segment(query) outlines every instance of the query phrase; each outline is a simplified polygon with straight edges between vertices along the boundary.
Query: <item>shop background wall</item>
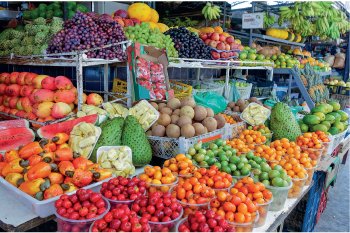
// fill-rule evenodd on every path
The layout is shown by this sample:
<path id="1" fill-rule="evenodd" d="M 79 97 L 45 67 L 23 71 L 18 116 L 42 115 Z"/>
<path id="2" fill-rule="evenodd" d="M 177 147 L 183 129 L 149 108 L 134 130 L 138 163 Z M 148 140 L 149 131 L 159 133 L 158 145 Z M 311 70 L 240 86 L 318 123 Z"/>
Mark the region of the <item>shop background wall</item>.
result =
<path id="1" fill-rule="evenodd" d="M 108 14 L 110 15 L 116 11 L 116 10 L 121 9 L 127 10 L 129 6 L 128 4 L 119 3 L 115 2 L 103 1 L 96 2 L 95 0 L 94 5 L 95 3 L 94 8 L 95 6 L 94 12 L 97 12 L 101 14 Z M 91 2 L 82 2 L 83 5 L 87 7 L 87 9 L 91 11 Z"/>

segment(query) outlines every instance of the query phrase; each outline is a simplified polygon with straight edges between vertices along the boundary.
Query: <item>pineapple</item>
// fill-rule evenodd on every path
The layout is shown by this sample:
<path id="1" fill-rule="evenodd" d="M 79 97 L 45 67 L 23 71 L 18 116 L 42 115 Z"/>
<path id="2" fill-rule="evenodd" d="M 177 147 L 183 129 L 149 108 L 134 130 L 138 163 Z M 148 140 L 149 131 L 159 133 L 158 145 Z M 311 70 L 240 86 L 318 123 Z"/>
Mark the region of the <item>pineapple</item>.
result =
<path id="1" fill-rule="evenodd" d="M 306 88 L 308 87 L 308 82 L 304 76 L 302 75 L 300 75 L 300 77 L 303 83 Z"/>

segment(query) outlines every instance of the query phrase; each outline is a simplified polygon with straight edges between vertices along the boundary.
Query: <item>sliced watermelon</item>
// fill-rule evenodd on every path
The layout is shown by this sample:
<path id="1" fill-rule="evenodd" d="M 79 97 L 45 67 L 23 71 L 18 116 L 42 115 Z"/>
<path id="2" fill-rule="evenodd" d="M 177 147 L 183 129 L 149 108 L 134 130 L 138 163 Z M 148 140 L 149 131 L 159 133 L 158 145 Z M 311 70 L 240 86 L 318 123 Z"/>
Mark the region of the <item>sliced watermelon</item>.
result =
<path id="1" fill-rule="evenodd" d="M 13 128 L 2 130 L 0 132 L 0 151 L 6 151 L 12 149 L 18 149 L 19 147 L 27 144 L 34 141 L 35 137 L 35 136 L 34 132 L 30 129 L 26 127 L 22 127 L 18 128 Z"/>
<path id="2" fill-rule="evenodd" d="M 92 114 L 94 115 L 90 115 L 72 120 L 59 123 L 47 125 L 40 128 L 37 132 L 38 136 L 42 138 L 52 139 L 57 133 L 65 133 L 69 135 L 75 125 L 79 124 L 81 122 L 91 123 L 95 125 L 99 123 L 99 118 L 97 114 Z"/>
<path id="3" fill-rule="evenodd" d="M 0 124 L 0 130 L 15 128 L 18 128 L 25 127 L 29 128 L 29 121 L 22 119 L 18 119 L 20 120 L 15 120 L 1 121 Z"/>

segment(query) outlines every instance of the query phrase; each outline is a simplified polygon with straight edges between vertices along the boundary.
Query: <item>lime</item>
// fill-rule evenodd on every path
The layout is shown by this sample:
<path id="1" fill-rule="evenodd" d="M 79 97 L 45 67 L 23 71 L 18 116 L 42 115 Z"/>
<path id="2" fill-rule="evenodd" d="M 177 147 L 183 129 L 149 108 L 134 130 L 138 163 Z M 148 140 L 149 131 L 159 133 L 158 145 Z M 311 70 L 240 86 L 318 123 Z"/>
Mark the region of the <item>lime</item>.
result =
<path id="1" fill-rule="evenodd" d="M 231 162 L 229 163 L 237 164 L 241 162 L 240 158 L 239 157 L 234 155 L 235 156 L 230 157 L 229 161 Z"/>
<path id="2" fill-rule="evenodd" d="M 192 156 L 190 154 L 186 154 L 185 157 L 192 159 Z"/>
<path id="3" fill-rule="evenodd" d="M 261 167 L 258 163 L 255 168 L 256 169 L 262 170 L 261 169 Z"/>
<path id="4" fill-rule="evenodd" d="M 232 148 L 231 147 L 230 145 L 224 145 L 223 148 L 224 151 L 227 151 Z"/>
<path id="5" fill-rule="evenodd" d="M 247 167 L 250 171 L 252 168 L 253 167 L 249 164 L 245 164 L 244 167 Z"/>
<path id="6" fill-rule="evenodd" d="M 263 134 L 265 134 L 265 130 L 263 129 L 259 129 L 259 131 Z"/>
<path id="7" fill-rule="evenodd" d="M 226 152 L 222 150 L 220 152 L 219 150 L 218 157 L 225 156 L 226 158 Z"/>
<path id="8" fill-rule="evenodd" d="M 221 163 L 217 162 L 213 165 L 216 165 L 217 166 L 220 171 L 221 169 Z"/>
<path id="9" fill-rule="evenodd" d="M 262 160 L 262 162 L 266 163 L 266 159 L 265 158 L 261 158 Z M 261 165 L 261 164 L 260 163 L 260 165 Z"/>
<path id="10" fill-rule="evenodd" d="M 226 150 L 226 155 L 228 158 L 232 156 L 233 155 L 231 151 L 229 149 L 227 152 Z"/>
<path id="11" fill-rule="evenodd" d="M 204 161 L 210 160 L 208 159 L 211 158 L 207 155 L 204 155 Z"/>
<path id="12" fill-rule="evenodd" d="M 240 171 L 243 176 L 244 174 L 244 176 L 248 175 L 250 171 L 248 167 L 243 167 Z"/>
<path id="13" fill-rule="evenodd" d="M 283 186 L 281 187 L 288 187 L 289 186 L 287 181 L 283 180 Z"/>
<path id="14" fill-rule="evenodd" d="M 219 150 L 223 150 L 223 146 L 219 146 L 218 148 Z"/>
<path id="15" fill-rule="evenodd" d="M 248 160 L 249 159 L 253 159 L 255 157 L 253 153 L 252 152 L 248 152 L 247 155 Z"/>
<path id="16" fill-rule="evenodd" d="M 257 175 L 253 177 L 255 178 L 254 179 L 258 181 L 259 181 L 259 176 Z"/>
<path id="17" fill-rule="evenodd" d="M 270 186 L 270 184 L 269 180 L 263 180 L 262 183 L 266 186 Z"/>
<path id="18" fill-rule="evenodd" d="M 199 148 L 198 153 L 202 153 L 202 154 L 206 155 L 207 151 L 204 149 L 200 149 Z"/>
<path id="19" fill-rule="evenodd" d="M 273 169 L 274 170 L 278 170 L 276 171 L 282 172 L 283 170 L 283 168 L 279 165 L 275 165 Z"/>
<path id="20" fill-rule="evenodd" d="M 237 166 L 237 167 L 240 171 L 244 166 L 244 163 L 242 162 L 240 162 Z"/>
<path id="21" fill-rule="evenodd" d="M 194 159 L 198 162 L 202 162 L 203 161 L 205 156 L 204 155 L 199 153 L 200 154 L 196 154 L 194 157 Z"/>
<path id="22" fill-rule="evenodd" d="M 197 165 L 198 164 L 193 158 L 192 163 L 192 164 Z"/>
<path id="23" fill-rule="evenodd" d="M 226 141 L 224 140 L 222 140 L 222 146 L 225 146 L 226 145 Z M 230 147 L 231 149 L 231 146 Z"/>
<path id="24" fill-rule="evenodd" d="M 246 154 L 242 154 L 240 157 L 240 159 L 245 158 L 246 158 Z"/>
<path id="25" fill-rule="evenodd" d="M 202 148 L 202 144 L 200 143 L 195 143 L 194 145 L 194 149 L 199 150 Z"/>
<path id="26" fill-rule="evenodd" d="M 236 165 L 231 163 L 229 163 L 229 168 L 230 166 L 231 171 L 236 171 L 237 169 Z"/>
<path id="27" fill-rule="evenodd" d="M 254 160 L 257 164 L 261 164 L 262 163 L 262 159 L 260 157 L 256 156 L 255 156 Z"/>
<path id="28" fill-rule="evenodd" d="M 243 157 L 243 159 L 241 156 L 241 162 L 245 163 L 243 164 L 248 164 L 248 159 Z"/>
<path id="29" fill-rule="evenodd" d="M 218 146 L 216 144 L 212 143 L 210 143 L 209 148 L 214 151 L 215 150 L 219 149 L 218 148 Z"/>
<path id="30" fill-rule="evenodd" d="M 278 177 L 274 177 L 271 182 L 273 186 L 278 187 L 283 187 L 283 182 L 282 178 Z"/>
<path id="31" fill-rule="evenodd" d="M 261 170 L 264 172 L 268 172 L 272 169 L 271 168 L 267 163 L 261 163 L 260 166 L 261 166 Z"/>
<path id="32" fill-rule="evenodd" d="M 239 59 L 246 59 L 247 57 L 247 53 L 243 52 L 239 54 Z"/>
<path id="33" fill-rule="evenodd" d="M 284 180 L 285 180 L 289 177 L 286 172 L 282 172 L 284 171 L 280 172 L 280 177 Z"/>
<path id="34" fill-rule="evenodd" d="M 251 159 L 249 159 L 248 162 L 248 164 L 250 164 L 255 161 Z"/>
<path id="35" fill-rule="evenodd" d="M 222 171 L 228 173 L 226 174 L 231 174 L 231 170 L 229 166 L 225 165 L 221 167 L 223 168 L 221 169 Z"/>
<path id="36" fill-rule="evenodd" d="M 219 151 L 216 149 L 217 150 L 213 150 L 214 156 L 217 156 Z"/>
<path id="37" fill-rule="evenodd" d="M 224 165 L 227 166 L 228 164 L 228 162 L 226 161 L 221 161 L 221 165 L 224 166 Z"/>
<path id="38" fill-rule="evenodd" d="M 233 176 L 241 176 L 241 173 L 237 170 L 233 172 Z"/>
<path id="39" fill-rule="evenodd" d="M 214 154 L 212 150 L 207 150 L 206 153 L 209 157 L 214 157 Z"/>
<path id="40" fill-rule="evenodd" d="M 261 172 L 260 176 L 259 174 L 259 179 L 260 181 L 265 180 L 269 180 L 269 176 L 267 172 Z"/>
<path id="41" fill-rule="evenodd" d="M 230 151 L 231 151 L 233 155 L 235 155 L 237 151 L 235 150 L 237 149 L 231 148 Z"/>
<path id="42" fill-rule="evenodd" d="M 222 146 L 222 140 L 221 139 L 217 139 L 215 142 L 216 145 L 218 146 Z"/>
<path id="43" fill-rule="evenodd" d="M 259 165 L 254 161 L 251 163 L 250 164 L 252 168 L 253 169 L 254 169 Z"/>
<path id="44" fill-rule="evenodd" d="M 213 165 L 214 165 L 217 160 L 214 158 L 209 158 L 207 161 L 208 165 L 212 166 Z"/>
<path id="45" fill-rule="evenodd" d="M 225 154 L 219 156 L 219 161 L 229 161 L 229 160 Z"/>
<path id="46" fill-rule="evenodd" d="M 207 162 L 203 161 L 198 164 L 201 166 L 209 166 Z"/>
<path id="47" fill-rule="evenodd" d="M 261 170 L 259 169 L 256 169 L 252 170 L 253 175 L 255 176 L 259 176 L 261 174 Z"/>
<path id="48" fill-rule="evenodd" d="M 190 147 L 188 151 L 188 154 L 192 155 L 192 156 L 196 154 L 196 150 L 192 147 Z"/>
<path id="49" fill-rule="evenodd" d="M 279 171 L 275 170 L 272 170 L 268 172 L 270 180 L 271 179 L 276 178 L 276 177 L 280 177 L 280 175 Z"/>

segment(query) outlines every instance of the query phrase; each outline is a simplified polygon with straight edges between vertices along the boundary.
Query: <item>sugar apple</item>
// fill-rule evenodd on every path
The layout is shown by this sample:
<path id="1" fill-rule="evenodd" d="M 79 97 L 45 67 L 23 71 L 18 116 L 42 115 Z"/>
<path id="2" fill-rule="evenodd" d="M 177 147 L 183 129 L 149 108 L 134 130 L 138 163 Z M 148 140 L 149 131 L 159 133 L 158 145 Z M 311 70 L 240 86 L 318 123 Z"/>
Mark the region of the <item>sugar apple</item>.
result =
<path id="1" fill-rule="evenodd" d="M 46 19 L 42 17 L 38 17 L 38 18 L 33 20 L 33 25 L 46 25 Z"/>
<path id="2" fill-rule="evenodd" d="M 8 40 L 1 40 L 0 43 L 0 50 L 6 50 L 8 47 Z"/>
<path id="3" fill-rule="evenodd" d="M 45 39 L 46 35 L 42 32 L 40 32 L 36 34 L 35 37 L 35 43 L 36 45 L 40 45 L 42 44 L 44 39 Z"/>
<path id="4" fill-rule="evenodd" d="M 27 54 L 29 55 L 33 55 L 33 54 L 35 47 L 34 45 L 31 45 L 27 46 Z"/>
<path id="5" fill-rule="evenodd" d="M 49 32 L 49 30 L 47 26 L 43 25 L 37 25 L 35 29 L 36 33 L 36 34 L 40 32 L 43 32 L 46 36 Z"/>
<path id="6" fill-rule="evenodd" d="M 16 54 L 14 55 L 19 55 L 19 52 L 21 47 L 22 46 L 19 45 L 15 46 L 15 47 L 11 49 L 11 53 Z"/>

